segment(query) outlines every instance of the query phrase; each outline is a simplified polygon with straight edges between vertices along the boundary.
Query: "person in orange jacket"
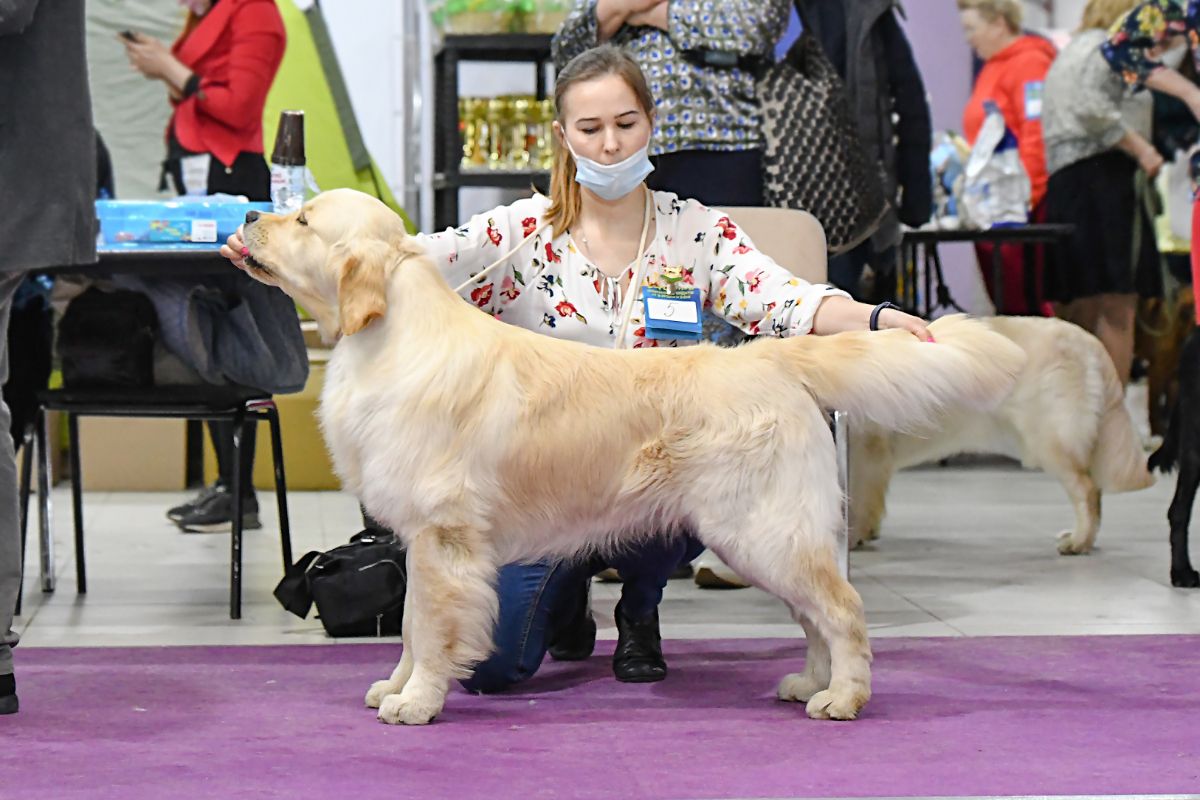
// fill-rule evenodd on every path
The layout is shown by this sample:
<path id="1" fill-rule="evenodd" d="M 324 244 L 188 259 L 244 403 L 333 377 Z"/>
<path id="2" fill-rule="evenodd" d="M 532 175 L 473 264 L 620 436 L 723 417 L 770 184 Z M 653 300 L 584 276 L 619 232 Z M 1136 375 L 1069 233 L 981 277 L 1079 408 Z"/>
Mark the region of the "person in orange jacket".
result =
<path id="1" fill-rule="evenodd" d="M 1043 199 L 1048 180 L 1041 124 L 1043 82 L 1057 53 L 1053 44 L 1044 38 L 1021 33 L 1023 4 L 1018 0 L 956 0 L 967 42 L 984 64 L 977 77 L 972 94 L 963 113 L 963 133 L 968 142 L 973 145 L 985 118 L 984 102 L 990 100 L 998 106 L 1008 127 L 1017 137 L 1019 155 L 1031 181 L 1031 223 L 1044 221 Z M 985 279 L 998 312 L 1039 314 L 1041 309 L 1029 307 L 1025 296 L 1022 252 L 1018 246 L 1004 246 L 1004 284 L 1002 297 L 995 297 L 995 288 Z M 981 245 L 976 249 L 986 276 L 991 274 L 991 245 Z"/>

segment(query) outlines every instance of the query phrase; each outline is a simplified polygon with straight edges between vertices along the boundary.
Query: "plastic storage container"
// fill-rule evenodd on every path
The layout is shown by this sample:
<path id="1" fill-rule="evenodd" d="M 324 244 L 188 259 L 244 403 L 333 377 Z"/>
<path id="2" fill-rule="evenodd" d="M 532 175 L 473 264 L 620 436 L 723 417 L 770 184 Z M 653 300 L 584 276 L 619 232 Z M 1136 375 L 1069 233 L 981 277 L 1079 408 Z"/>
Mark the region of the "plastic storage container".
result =
<path id="1" fill-rule="evenodd" d="M 209 199 L 157 201 L 97 200 L 95 204 L 99 227 L 98 247 L 105 249 L 215 248 L 237 230 L 248 210 L 272 211 L 272 203 Z"/>

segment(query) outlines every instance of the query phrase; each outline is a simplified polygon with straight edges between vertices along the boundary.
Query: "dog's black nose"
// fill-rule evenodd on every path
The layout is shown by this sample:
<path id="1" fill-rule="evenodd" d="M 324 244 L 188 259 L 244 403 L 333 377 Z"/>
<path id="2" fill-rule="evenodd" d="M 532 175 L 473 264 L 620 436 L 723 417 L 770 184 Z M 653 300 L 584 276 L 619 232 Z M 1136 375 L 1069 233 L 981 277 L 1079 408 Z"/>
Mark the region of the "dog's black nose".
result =
<path id="1" fill-rule="evenodd" d="M 251 210 L 246 213 L 245 218 L 245 223 L 249 224 L 255 222 L 260 216 L 260 212 L 256 210 Z"/>

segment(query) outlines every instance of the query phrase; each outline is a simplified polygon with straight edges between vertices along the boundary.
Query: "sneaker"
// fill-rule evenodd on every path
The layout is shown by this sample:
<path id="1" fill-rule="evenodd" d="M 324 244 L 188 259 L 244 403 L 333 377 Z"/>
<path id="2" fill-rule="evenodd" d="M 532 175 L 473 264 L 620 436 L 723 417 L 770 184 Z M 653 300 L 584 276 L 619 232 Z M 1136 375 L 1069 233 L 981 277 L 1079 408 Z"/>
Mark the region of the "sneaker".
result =
<path id="1" fill-rule="evenodd" d="M 233 498 L 227 487 L 217 485 L 210 496 L 202 503 L 193 507 L 188 514 L 175 522 L 186 533 L 230 532 L 233 512 Z M 242 525 L 244 530 L 253 530 L 262 528 L 258 513 L 257 496 L 251 495 L 244 500 Z"/>
<path id="2" fill-rule="evenodd" d="M 205 487 L 192 499 L 184 503 L 171 508 L 166 513 L 167 518 L 173 522 L 177 522 L 181 519 L 191 514 L 195 508 L 203 504 L 217 492 L 221 489 L 219 483 L 214 485 Z"/>
<path id="3" fill-rule="evenodd" d="M 19 704 L 15 689 L 15 680 L 12 673 L 5 675 L 0 675 L 0 715 L 16 714 L 19 709 Z"/>

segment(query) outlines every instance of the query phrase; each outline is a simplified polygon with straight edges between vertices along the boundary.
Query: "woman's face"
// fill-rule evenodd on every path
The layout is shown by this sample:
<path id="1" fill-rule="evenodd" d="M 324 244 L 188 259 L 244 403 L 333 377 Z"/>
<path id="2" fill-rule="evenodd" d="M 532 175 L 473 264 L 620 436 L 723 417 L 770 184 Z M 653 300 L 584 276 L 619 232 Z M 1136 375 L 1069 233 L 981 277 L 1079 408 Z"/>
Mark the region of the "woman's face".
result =
<path id="1" fill-rule="evenodd" d="M 649 143 L 652 129 L 652 121 L 643 110 L 633 89 L 619 75 L 606 75 L 595 79 L 578 83 L 569 88 L 562 99 L 561 120 L 554 123 L 555 130 L 566 139 L 575 154 L 606 165 L 621 162 Z"/>
<path id="2" fill-rule="evenodd" d="M 960 12 L 960 19 L 967 43 L 980 58 L 986 61 L 1005 47 L 1013 37 L 1003 17 L 998 16 L 991 21 L 974 9 L 967 9 Z"/>

